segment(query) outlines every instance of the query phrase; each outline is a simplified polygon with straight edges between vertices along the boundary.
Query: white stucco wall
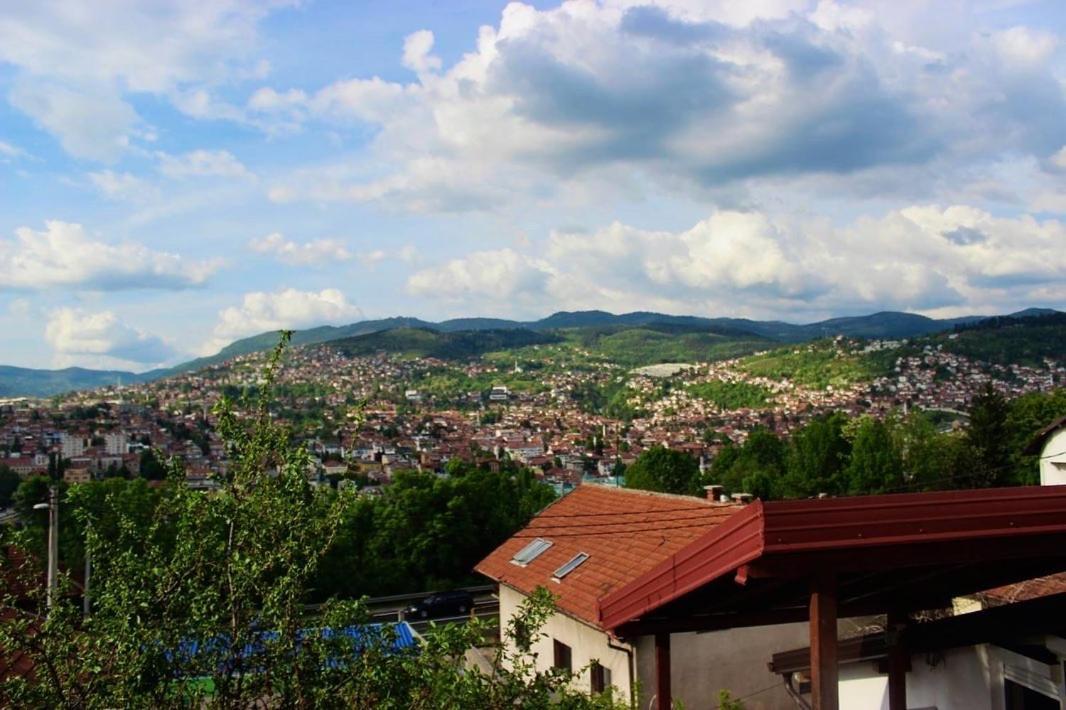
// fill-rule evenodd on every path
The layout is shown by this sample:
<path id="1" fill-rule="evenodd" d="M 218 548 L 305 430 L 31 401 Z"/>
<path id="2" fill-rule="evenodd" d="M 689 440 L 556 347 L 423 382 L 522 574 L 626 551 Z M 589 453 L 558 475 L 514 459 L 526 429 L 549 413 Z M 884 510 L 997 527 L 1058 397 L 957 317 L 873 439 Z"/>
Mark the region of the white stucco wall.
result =
<path id="1" fill-rule="evenodd" d="M 940 710 L 993 710 L 987 649 L 983 647 L 970 647 L 952 650 L 936 656 L 913 656 L 911 662 L 911 670 L 907 675 L 907 704 L 909 708 L 936 708 Z M 879 674 L 877 662 L 845 665 L 840 670 L 840 707 L 858 710 L 888 710 L 887 675 Z"/>
<path id="2" fill-rule="evenodd" d="M 687 710 L 707 710 L 716 708 L 719 690 L 728 690 L 734 698 L 742 698 L 747 710 L 795 710 L 796 705 L 785 691 L 781 677 L 770 672 L 767 665 L 775 652 L 809 645 L 808 624 L 801 623 L 725 630 L 705 633 L 672 634 L 671 639 L 671 686 L 674 699 L 682 702 Z M 655 667 L 654 638 L 643 637 L 637 641 L 637 666 L 641 697 L 640 708 L 649 708 L 655 693 Z"/>
<path id="3" fill-rule="evenodd" d="M 912 656 L 911 669 L 907 676 L 907 708 L 935 708 L 939 710 L 1005 710 L 1004 678 L 1010 678 L 1027 686 L 1058 694 L 1062 706 L 1066 708 L 1061 667 L 1061 663 L 1049 666 L 996 646 L 981 645 L 950 650 L 941 654 Z M 876 662 L 846 665 L 840 669 L 840 707 L 858 710 L 888 710 L 887 675 L 879 674 Z"/>
<path id="4" fill-rule="evenodd" d="M 1041 455 L 1041 459 L 1039 463 L 1040 479 L 1041 485 L 1066 485 L 1066 428 L 1062 428 L 1050 436 L 1045 442 Z"/>
<path id="5" fill-rule="evenodd" d="M 570 646 L 572 653 L 572 667 L 575 672 L 583 670 L 575 681 L 575 687 L 587 691 L 591 689 L 591 679 L 587 667 L 594 659 L 611 672 L 611 683 L 624 698 L 628 698 L 630 693 L 629 655 L 625 651 L 611 646 L 630 648 L 625 644 L 611 640 L 606 633 L 562 613 L 554 613 L 541 630 L 543 636 L 534 645 L 532 650 L 536 657 L 537 670 L 548 670 L 553 664 L 553 638 Z M 505 628 L 525 597 L 520 593 L 501 584 L 499 590 L 501 628 Z"/>

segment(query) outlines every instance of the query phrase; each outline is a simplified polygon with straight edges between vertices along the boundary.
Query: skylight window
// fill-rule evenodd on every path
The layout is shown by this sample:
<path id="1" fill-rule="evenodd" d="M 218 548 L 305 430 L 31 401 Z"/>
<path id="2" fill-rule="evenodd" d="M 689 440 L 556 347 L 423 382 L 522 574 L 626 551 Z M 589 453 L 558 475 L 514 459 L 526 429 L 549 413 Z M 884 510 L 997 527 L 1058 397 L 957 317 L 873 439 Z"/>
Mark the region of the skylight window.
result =
<path id="1" fill-rule="evenodd" d="M 580 552 L 567 562 L 556 570 L 553 575 L 553 579 L 560 580 L 579 566 L 589 558 L 589 555 L 583 552 Z"/>
<path id="2" fill-rule="evenodd" d="M 537 538 L 528 544 L 512 557 L 512 563 L 522 566 L 527 565 L 552 546 L 552 542 L 541 538 Z"/>

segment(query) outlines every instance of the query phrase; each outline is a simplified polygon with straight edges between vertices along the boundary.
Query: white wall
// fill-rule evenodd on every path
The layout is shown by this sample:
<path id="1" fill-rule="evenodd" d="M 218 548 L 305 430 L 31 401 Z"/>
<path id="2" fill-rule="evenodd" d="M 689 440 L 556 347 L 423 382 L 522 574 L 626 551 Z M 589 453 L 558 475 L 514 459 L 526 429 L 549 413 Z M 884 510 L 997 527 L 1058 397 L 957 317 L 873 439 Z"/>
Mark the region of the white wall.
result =
<path id="1" fill-rule="evenodd" d="M 796 705 L 785 691 L 781 677 L 769 671 L 767 665 L 773 654 L 788 649 L 806 646 L 809 642 L 808 627 L 805 623 L 731 629 L 705 633 L 672 634 L 671 639 L 671 688 L 674 699 L 683 702 L 686 709 L 716 709 L 719 690 L 728 690 L 734 698 L 742 698 L 747 710 L 795 710 Z M 637 663 L 641 694 L 640 708 L 649 708 L 656 690 L 654 641 L 653 637 L 642 637 L 637 642 Z"/>
<path id="2" fill-rule="evenodd" d="M 1041 485 L 1066 485 L 1066 426 L 1055 432 L 1046 440 L 1041 455 L 1041 459 L 1039 463 L 1040 479 Z"/>
<path id="3" fill-rule="evenodd" d="M 532 650 L 536 655 L 536 668 L 541 671 L 551 668 L 554 659 L 553 648 L 553 638 L 572 647 L 572 667 L 575 672 L 584 669 L 574 682 L 576 688 L 587 691 L 592 687 L 590 675 L 586 668 L 594 659 L 610 671 L 612 684 L 625 699 L 630 695 L 629 656 L 625 651 L 610 646 L 629 647 L 616 641 L 612 645 L 606 633 L 562 613 L 557 612 L 551 616 L 541 630 L 542 636 L 534 645 Z M 514 615 L 519 605 L 526 598 L 522 594 L 504 585 L 499 586 L 501 632 L 505 629 L 508 622 Z"/>
<path id="4" fill-rule="evenodd" d="M 1045 689 L 1062 689 L 1061 665 L 1050 667 L 989 644 L 949 650 L 941 654 L 916 655 L 911 658 L 911 670 L 907 675 L 907 708 L 935 708 L 939 710 L 1004 710 L 1004 675 L 1031 687 L 1042 684 Z M 879 674 L 876 662 L 844 665 L 840 670 L 840 707 L 852 710 L 888 710 L 887 675 Z M 1066 706 L 1066 697 L 1059 700 Z"/>

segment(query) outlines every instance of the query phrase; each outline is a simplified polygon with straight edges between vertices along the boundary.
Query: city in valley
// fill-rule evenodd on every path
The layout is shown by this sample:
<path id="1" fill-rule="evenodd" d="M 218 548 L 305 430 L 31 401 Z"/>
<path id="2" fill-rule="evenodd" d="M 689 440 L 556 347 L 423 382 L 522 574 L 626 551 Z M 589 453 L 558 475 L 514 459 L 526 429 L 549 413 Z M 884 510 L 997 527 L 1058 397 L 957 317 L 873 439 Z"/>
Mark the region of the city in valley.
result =
<path id="1" fill-rule="evenodd" d="M 1051 356 L 982 359 L 957 344 L 983 338 L 983 330 L 895 340 L 832 337 L 804 343 L 744 345 L 752 354 L 715 360 L 637 365 L 631 357 L 610 357 L 602 339 L 589 347 L 571 337 L 468 357 L 438 357 L 416 354 L 404 343 L 367 355 L 351 354 L 352 348 L 330 342 L 286 349 L 273 393 L 273 413 L 314 456 L 307 476 L 317 484 L 337 486 L 355 482 L 369 495 L 380 491 L 399 470 L 443 472 L 454 459 L 480 464 L 505 458 L 530 468 L 561 492 L 587 481 L 619 483 L 619 473 L 649 447 L 662 446 L 690 454 L 705 471 L 725 442 L 739 444 L 758 426 L 785 438 L 814 417 L 834 412 L 883 418 L 923 409 L 944 429 L 964 427 L 972 398 L 989 384 L 1008 398 L 1035 392 L 1052 392 L 1066 383 L 1066 362 Z M 137 476 L 146 457 L 180 460 L 189 486 L 210 487 L 226 467 L 226 452 L 215 430 L 214 408 L 223 396 L 246 405 L 262 383 L 270 351 L 247 354 L 145 384 L 106 387 L 40 399 L 21 398 L 0 403 L 0 461 L 23 477 L 46 473 L 53 453 L 66 460 L 65 480 L 75 482 L 114 476 Z M 395 330 L 397 337 L 420 331 Z M 634 333 L 625 329 L 606 338 Z"/>

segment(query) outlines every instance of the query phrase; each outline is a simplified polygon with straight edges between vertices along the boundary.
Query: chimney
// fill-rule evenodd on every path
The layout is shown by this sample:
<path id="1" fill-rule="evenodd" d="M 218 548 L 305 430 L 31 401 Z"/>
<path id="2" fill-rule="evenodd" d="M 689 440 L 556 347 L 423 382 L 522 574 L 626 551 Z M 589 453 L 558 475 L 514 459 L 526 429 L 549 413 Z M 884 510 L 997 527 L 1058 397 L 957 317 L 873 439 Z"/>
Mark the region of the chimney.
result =
<path id="1" fill-rule="evenodd" d="M 745 505 L 750 504 L 753 500 L 753 495 L 749 493 L 734 493 L 732 496 L 732 500 L 736 503 L 740 503 Z"/>
<path id="2" fill-rule="evenodd" d="M 716 484 L 702 486 L 705 491 L 707 500 L 718 502 L 724 493 L 724 486 Z"/>

